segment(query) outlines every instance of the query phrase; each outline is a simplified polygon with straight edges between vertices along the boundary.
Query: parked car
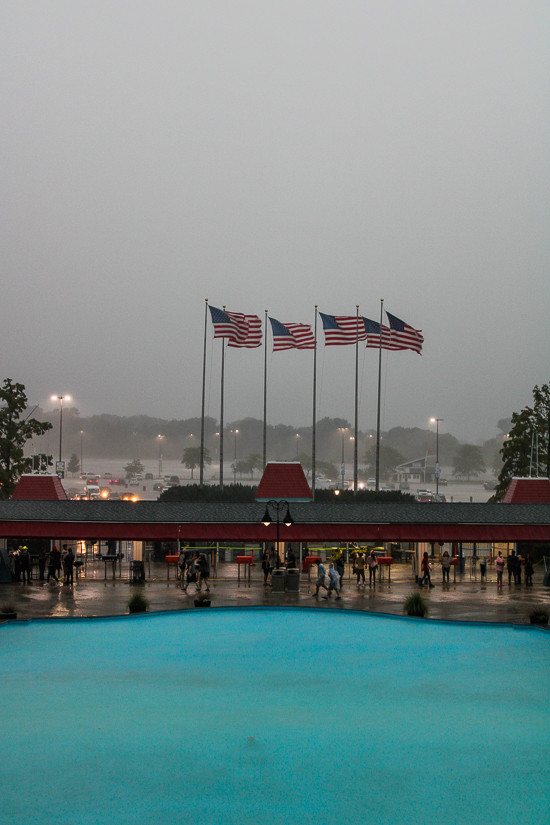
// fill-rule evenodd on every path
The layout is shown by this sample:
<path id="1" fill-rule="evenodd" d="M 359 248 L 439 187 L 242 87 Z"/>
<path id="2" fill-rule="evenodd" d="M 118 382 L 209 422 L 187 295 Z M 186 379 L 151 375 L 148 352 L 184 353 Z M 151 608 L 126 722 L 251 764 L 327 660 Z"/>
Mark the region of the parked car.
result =
<path id="1" fill-rule="evenodd" d="M 176 475 L 171 475 L 169 479 L 171 485 L 176 485 L 176 486 L 180 484 L 180 478 Z"/>
<path id="2" fill-rule="evenodd" d="M 105 487 L 100 487 L 100 496 L 102 499 L 106 499 L 110 498 L 111 494 L 111 487 L 107 487 L 103 486 Z"/>
<path id="3" fill-rule="evenodd" d="M 146 473 L 145 476 L 145 480 L 153 480 L 154 478 L 154 477 L 153 473 Z"/>
<path id="4" fill-rule="evenodd" d="M 113 476 L 109 479 L 111 484 L 121 486 L 127 488 L 128 486 L 127 480 L 123 477 L 119 478 Z"/>
<path id="5" fill-rule="evenodd" d="M 487 490 L 495 490 L 497 485 L 497 482 L 487 481 L 485 481 L 482 486 Z"/>
<path id="6" fill-rule="evenodd" d="M 139 487 L 140 483 L 140 481 L 137 477 L 133 477 L 129 479 L 129 485 L 130 487 L 137 486 Z"/>
<path id="7" fill-rule="evenodd" d="M 164 484 L 159 482 L 153 485 L 153 491 L 157 491 L 161 492 L 164 490 L 165 486 Z"/>
<path id="8" fill-rule="evenodd" d="M 123 494 L 117 491 L 113 492 L 112 491 L 109 497 L 109 500 L 113 501 L 116 500 L 121 500 L 123 496 Z"/>
<path id="9" fill-rule="evenodd" d="M 410 487 L 408 483 L 406 482 L 401 482 L 399 485 L 399 490 L 405 491 L 410 489 Z"/>
<path id="10" fill-rule="evenodd" d="M 439 486 L 447 486 L 448 484 L 448 480 L 445 478 L 440 478 L 439 481 Z"/>

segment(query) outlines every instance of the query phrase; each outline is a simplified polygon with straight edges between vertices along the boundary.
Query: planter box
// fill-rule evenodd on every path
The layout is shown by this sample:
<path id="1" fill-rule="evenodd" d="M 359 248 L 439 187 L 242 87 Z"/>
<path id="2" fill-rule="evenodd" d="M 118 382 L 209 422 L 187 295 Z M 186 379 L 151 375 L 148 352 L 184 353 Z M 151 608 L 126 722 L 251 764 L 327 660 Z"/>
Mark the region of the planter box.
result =
<path id="1" fill-rule="evenodd" d="M 211 600 L 197 600 L 197 598 L 194 602 L 195 607 L 200 608 L 206 607 L 210 607 L 211 605 Z"/>

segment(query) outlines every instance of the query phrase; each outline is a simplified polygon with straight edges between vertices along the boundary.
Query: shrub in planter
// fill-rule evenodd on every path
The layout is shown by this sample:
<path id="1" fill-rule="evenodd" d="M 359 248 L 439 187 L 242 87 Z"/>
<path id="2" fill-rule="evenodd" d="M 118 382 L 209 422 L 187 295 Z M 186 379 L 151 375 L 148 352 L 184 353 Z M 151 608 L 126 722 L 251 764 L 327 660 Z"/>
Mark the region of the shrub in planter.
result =
<path id="1" fill-rule="evenodd" d="M 10 602 L 7 602 L 0 605 L 0 619 L 16 619 L 17 615 L 15 604 Z"/>
<path id="2" fill-rule="evenodd" d="M 541 605 L 536 605 L 531 608 L 531 611 L 529 615 L 530 623 L 534 625 L 538 625 L 547 626 L 549 622 L 550 615 L 550 611 L 545 606 Z"/>
<path id="3" fill-rule="evenodd" d="M 138 590 L 131 596 L 127 603 L 130 614 L 131 613 L 147 612 L 146 611 L 149 605 L 149 603 L 144 594 L 142 590 Z"/>
<path id="4" fill-rule="evenodd" d="M 428 615 L 428 605 L 423 595 L 419 592 L 414 591 L 409 594 L 405 600 L 403 607 L 407 616 L 424 617 Z"/>

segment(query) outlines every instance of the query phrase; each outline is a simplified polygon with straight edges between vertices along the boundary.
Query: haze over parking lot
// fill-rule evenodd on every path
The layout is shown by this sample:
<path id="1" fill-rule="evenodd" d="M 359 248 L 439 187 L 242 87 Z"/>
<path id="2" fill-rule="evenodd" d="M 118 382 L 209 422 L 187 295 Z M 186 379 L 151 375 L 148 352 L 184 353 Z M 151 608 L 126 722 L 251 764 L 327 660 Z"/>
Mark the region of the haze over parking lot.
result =
<path id="1" fill-rule="evenodd" d="M 431 415 L 446 419 L 441 428 L 468 442 L 496 436 L 496 421 L 530 403 L 532 386 L 548 380 L 549 231 L 548 94 L 550 5 L 541 2 L 364 0 L 192 2 L 20 2 L 1 5 L 0 68 L 2 75 L 2 294 L 3 375 L 26 384 L 29 400 L 48 409 L 51 394 L 70 393 L 83 416 L 101 412 L 183 419 L 200 414 L 204 297 L 231 310 L 262 315 L 265 308 L 279 321 L 313 323 L 315 303 L 325 313 L 378 317 L 380 297 L 389 311 L 424 331 L 424 353 L 392 352 L 383 355 L 383 430 L 397 425 L 426 427 Z M 303 427 L 311 421 L 311 352 L 269 354 L 269 419 Z M 226 420 L 262 415 L 263 350 L 229 350 L 226 361 Z M 319 353 L 319 415 L 353 419 L 354 347 L 321 347 Z M 360 429 L 376 424 L 376 352 L 360 351 Z M 207 413 L 218 417 L 219 344 L 208 331 Z"/>

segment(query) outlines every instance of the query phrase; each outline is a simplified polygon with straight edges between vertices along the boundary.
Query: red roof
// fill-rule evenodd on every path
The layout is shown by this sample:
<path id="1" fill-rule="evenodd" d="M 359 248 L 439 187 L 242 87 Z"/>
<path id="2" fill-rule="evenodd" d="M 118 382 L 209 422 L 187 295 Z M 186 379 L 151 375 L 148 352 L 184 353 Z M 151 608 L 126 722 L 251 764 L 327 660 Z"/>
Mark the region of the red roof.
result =
<path id="1" fill-rule="evenodd" d="M 298 501 L 312 501 L 313 496 L 305 476 L 302 466 L 299 462 L 268 462 L 256 491 L 255 499 L 259 501 L 277 500 Z"/>
<path id="2" fill-rule="evenodd" d="M 67 500 L 68 497 L 57 475 L 34 475 L 28 474 L 20 477 L 12 496 L 13 499 L 38 500 Z"/>
<path id="3" fill-rule="evenodd" d="M 512 478 L 503 499 L 503 503 L 526 504 L 546 504 L 550 503 L 550 480 L 546 478 Z"/>

